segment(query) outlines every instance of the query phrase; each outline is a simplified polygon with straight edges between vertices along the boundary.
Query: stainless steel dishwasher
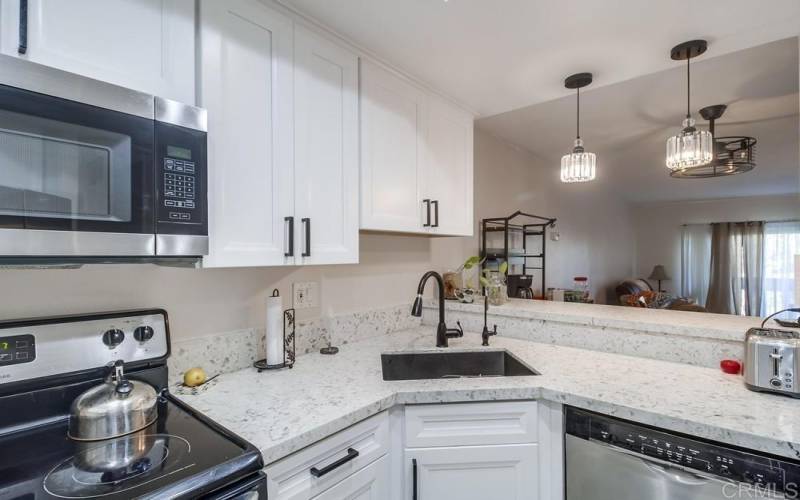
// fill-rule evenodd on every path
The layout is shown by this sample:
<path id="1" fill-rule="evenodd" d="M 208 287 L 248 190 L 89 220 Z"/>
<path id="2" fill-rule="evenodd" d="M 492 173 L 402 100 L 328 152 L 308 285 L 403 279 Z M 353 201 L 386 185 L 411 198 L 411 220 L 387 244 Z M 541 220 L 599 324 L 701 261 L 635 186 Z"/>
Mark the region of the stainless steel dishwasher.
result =
<path id="1" fill-rule="evenodd" d="M 654 500 L 791 499 L 800 498 L 800 462 L 732 447 L 578 409 L 567 407 L 565 445 L 566 467 L 566 500 Z"/>

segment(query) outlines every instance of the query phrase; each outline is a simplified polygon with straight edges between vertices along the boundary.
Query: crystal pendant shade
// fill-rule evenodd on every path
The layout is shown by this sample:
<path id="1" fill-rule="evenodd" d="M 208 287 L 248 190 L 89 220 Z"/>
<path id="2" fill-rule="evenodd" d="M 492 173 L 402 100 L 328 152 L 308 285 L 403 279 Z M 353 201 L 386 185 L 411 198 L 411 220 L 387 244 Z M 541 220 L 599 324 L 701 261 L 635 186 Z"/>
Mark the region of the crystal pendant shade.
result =
<path id="1" fill-rule="evenodd" d="M 666 153 L 666 166 L 672 171 L 680 171 L 709 164 L 713 159 L 713 135 L 708 131 L 694 129 L 694 119 L 688 118 L 683 121 L 683 130 L 677 135 L 670 137 L 667 142 Z"/>
<path id="2" fill-rule="evenodd" d="M 560 177 L 562 182 L 567 183 L 587 182 L 595 179 L 596 173 L 596 155 L 593 153 L 585 152 L 580 139 L 576 139 L 575 146 L 572 153 L 563 156 L 561 160 L 561 168 Z"/>

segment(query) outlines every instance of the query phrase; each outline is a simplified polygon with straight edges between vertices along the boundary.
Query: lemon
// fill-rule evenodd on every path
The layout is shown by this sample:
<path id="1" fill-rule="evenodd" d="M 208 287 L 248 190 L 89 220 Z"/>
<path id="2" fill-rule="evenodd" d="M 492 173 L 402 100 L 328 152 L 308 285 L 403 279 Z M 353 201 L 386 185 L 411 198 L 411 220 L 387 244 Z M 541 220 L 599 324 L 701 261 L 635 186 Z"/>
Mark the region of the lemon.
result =
<path id="1" fill-rule="evenodd" d="M 184 384 L 189 387 L 194 387 L 203 384 L 206 380 L 206 375 L 203 369 L 198 367 L 195 367 L 188 370 L 184 373 Z"/>

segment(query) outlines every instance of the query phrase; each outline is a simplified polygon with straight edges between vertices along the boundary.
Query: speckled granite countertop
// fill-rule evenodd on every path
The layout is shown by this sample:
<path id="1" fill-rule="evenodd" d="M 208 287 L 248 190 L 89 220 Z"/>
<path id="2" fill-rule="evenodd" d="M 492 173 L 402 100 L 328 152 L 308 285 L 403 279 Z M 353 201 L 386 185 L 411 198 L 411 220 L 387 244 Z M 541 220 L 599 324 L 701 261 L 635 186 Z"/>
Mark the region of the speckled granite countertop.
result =
<path id="1" fill-rule="evenodd" d="M 748 391 L 739 376 L 725 375 L 714 369 L 499 337 L 492 337 L 492 348 L 505 348 L 540 372 L 542 376 L 471 379 L 458 379 L 386 382 L 382 380 L 380 354 L 389 351 L 431 349 L 436 335 L 433 328 L 424 327 L 344 345 L 336 356 L 311 354 L 300 357 L 293 369 L 258 374 L 253 368 L 222 375 L 200 394 L 178 396 L 188 403 L 257 446 L 262 451 L 266 464 L 275 461 L 370 416 L 398 404 L 531 399 L 546 399 L 685 433 L 793 458 L 800 458 L 800 400 Z M 450 349 L 481 349 L 479 335 L 467 334 L 464 338 L 450 341 Z"/>

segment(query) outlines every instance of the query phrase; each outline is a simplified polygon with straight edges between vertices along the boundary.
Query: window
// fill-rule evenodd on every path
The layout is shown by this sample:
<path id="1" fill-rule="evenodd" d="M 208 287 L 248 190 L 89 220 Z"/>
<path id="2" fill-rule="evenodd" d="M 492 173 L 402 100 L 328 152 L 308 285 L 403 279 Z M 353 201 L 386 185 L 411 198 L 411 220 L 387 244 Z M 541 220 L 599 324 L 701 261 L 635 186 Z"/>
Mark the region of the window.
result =
<path id="1" fill-rule="evenodd" d="M 730 257 L 735 257 L 736 265 L 731 268 L 726 280 L 730 283 L 731 304 L 727 312 L 745 314 L 738 305 L 747 303 L 746 287 L 742 286 L 743 278 L 752 276 L 758 282 L 756 295 L 761 297 L 759 307 L 750 313 L 763 316 L 779 310 L 800 305 L 800 286 L 797 282 L 797 276 L 800 270 L 795 268 L 800 264 L 800 221 L 786 221 L 784 222 L 767 222 L 764 226 L 762 269 L 744 269 L 742 257 L 733 252 Z M 696 298 L 698 304 L 705 306 L 711 284 L 712 240 L 712 226 L 708 224 L 692 224 L 683 226 L 682 237 L 682 252 L 681 256 L 682 272 L 681 292 L 683 296 Z M 740 242 L 730 245 L 734 248 L 741 246 Z M 710 312 L 724 312 L 711 308 Z M 787 319 L 795 316 L 787 313 Z"/>
<path id="2" fill-rule="evenodd" d="M 800 258 L 800 221 L 791 221 L 787 222 L 775 222 L 767 223 L 765 227 L 764 260 L 764 290 L 761 310 L 762 316 L 785 308 L 797 306 L 800 300 L 796 295 L 796 271 L 795 266 L 796 260 Z"/>
<path id="3" fill-rule="evenodd" d="M 711 226 L 707 224 L 689 224 L 682 227 L 681 280 L 681 296 L 694 298 L 698 305 L 705 306 L 709 286 L 711 250 Z"/>

